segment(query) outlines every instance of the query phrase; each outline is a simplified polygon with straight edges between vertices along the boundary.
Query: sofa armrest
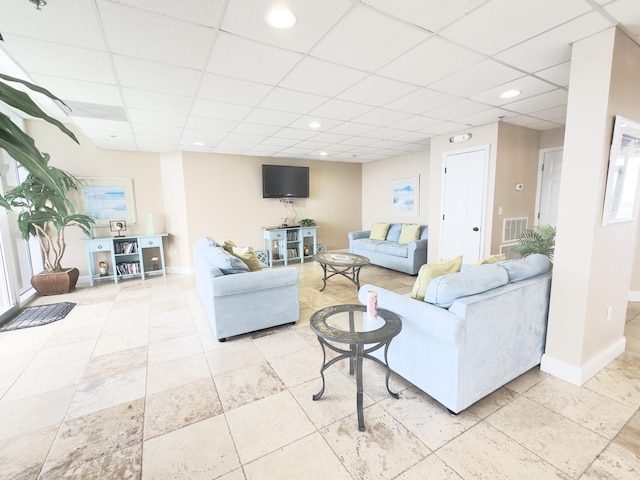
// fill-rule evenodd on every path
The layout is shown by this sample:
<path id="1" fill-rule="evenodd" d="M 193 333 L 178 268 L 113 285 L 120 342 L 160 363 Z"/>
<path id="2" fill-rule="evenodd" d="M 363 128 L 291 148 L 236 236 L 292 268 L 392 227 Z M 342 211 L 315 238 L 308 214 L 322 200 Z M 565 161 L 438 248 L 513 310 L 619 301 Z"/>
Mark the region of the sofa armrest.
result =
<path id="1" fill-rule="evenodd" d="M 299 275 L 298 269 L 294 268 L 279 268 L 275 269 L 269 269 L 253 272 L 228 275 L 217 277 L 212 280 L 213 297 L 219 297 L 229 295 L 234 295 L 248 293 L 252 293 L 263 290 L 274 289 L 294 284 L 298 285 Z"/>
<path id="2" fill-rule="evenodd" d="M 414 299 L 407 295 L 403 295 L 369 284 L 361 286 L 358 295 L 358 299 L 362 304 L 367 305 L 367 292 L 372 289 L 378 293 L 378 307 L 388 310 L 400 316 L 403 323 L 410 322 L 415 329 L 445 342 L 458 344 L 464 340 L 465 328 L 464 320 L 445 309 L 425 302 Z"/>
<path id="3" fill-rule="evenodd" d="M 413 252 L 423 250 L 427 250 L 428 243 L 428 239 L 418 239 L 420 240 L 415 240 L 408 243 L 408 250 L 409 252 Z"/>
<path id="4" fill-rule="evenodd" d="M 349 232 L 348 235 L 349 241 L 350 241 L 362 238 L 369 238 L 370 236 L 371 230 L 364 230 L 366 231 L 361 231 Z"/>

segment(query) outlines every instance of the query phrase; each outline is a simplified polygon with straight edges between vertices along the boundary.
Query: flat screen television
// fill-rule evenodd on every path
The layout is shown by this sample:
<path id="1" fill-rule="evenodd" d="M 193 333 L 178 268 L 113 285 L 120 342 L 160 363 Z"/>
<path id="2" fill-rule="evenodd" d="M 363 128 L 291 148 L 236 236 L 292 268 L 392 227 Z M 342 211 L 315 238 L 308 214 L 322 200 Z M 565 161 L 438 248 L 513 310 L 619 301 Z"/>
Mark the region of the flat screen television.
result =
<path id="1" fill-rule="evenodd" d="M 309 167 L 297 166 L 275 165 L 262 165 L 263 194 L 263 198 L 282 198 L 286 197 L 293 198 L 309 198 Z"/>

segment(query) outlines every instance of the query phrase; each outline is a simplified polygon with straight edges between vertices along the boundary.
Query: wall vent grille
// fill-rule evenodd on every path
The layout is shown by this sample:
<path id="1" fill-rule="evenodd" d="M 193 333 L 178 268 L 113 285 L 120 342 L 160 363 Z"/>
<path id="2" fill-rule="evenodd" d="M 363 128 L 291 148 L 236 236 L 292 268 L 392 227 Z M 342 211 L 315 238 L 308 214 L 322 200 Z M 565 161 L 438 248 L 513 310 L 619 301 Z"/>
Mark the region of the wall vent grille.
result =
<path id="1" fill-rule="evenodd" d="M 500 253 L 506 254 L 505 255 L 505 256 L 507 260 L 520 258 L 518 254 L 517 255 L 513 249 L 513 248 L 516 244 L 509 244 L 505 245 L 501 245 L 500 248 Z"/>
<path id="2" fill-rule="evenodd" d="M 514 217 L 512 218 L 505 218 L 503 221 L 503 226 L 502 243 L 505 244 L 517 242 L 519 234 L 528 229 L 528 217 Z"/>

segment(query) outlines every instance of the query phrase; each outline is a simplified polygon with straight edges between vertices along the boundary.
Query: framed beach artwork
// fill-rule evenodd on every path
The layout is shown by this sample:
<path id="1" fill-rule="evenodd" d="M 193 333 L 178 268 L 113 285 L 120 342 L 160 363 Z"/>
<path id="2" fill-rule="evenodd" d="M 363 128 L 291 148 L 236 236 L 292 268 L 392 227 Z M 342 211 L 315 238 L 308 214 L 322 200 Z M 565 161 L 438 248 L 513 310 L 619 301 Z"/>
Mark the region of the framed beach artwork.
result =
<path id="1" fill-rule="evenodd" d="M 419 176 L 412 177 L 408 177 L 396 179 L 390 181 L 391 197 L 391 210 L 393 215 L 410 216 L 419 216 Z"/>
<path id="2" fill-rule="evenodd" d="M 610 152 L 602 222 L 603 227 L 609 224 L 635 220 L 637 214 L 639 197 L 640 167 L 640 124 L 617 115 L 615 119 L 612 141 Z"/>
<path id="3" fill-rule="evenodd" d="M 81 211 L 94 219 L 97 226 L 109 226 L 110 221 L 121 219 L 125 220 L 127 224 L 133 225 L 137 224 L 133 179 L 129 178 L 79 178 L 82 188 L 80 196 Z"/>

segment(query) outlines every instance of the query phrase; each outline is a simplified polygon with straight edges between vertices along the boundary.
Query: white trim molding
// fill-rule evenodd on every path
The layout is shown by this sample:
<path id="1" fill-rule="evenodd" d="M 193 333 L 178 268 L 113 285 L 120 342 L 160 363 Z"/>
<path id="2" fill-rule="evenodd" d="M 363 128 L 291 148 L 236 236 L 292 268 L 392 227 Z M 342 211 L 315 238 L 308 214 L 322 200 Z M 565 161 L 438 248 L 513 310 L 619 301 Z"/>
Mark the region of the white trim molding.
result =
<path id="1" fill-rule="evenodd" d="M 628 301 L 631 302 L 640 302 L 640 291 L 630 291 L 628 295 Z"/>

